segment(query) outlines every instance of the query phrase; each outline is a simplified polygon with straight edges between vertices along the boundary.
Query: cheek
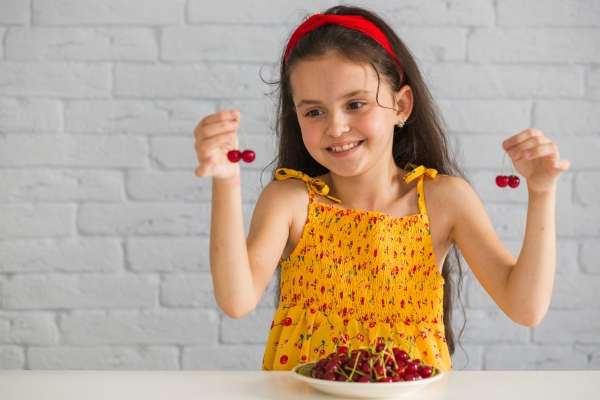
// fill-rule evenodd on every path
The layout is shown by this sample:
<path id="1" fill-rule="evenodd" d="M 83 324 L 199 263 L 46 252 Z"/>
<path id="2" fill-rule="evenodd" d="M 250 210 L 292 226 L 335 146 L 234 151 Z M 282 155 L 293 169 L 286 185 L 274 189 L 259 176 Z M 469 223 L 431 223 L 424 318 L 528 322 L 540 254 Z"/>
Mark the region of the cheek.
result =
<path id="1" fill-rule="evenodd" d="M 316 150 L 320 148 L 320 142 L 321 138 L 317 131 L 313 129 L 307 128 L 305 127 L 302 131 L 302 139 L 306 148 L 311 152 L 313 149 Z"/>
<path id="2" fill-rule="evenodd" d="M 369 141 L 371 146 L 382 145 L 386 145 L 388 141 L 393 135 L 394 130 L 393 125 L 388 122 L 382 117 L 380 118 L 375 118 L 371 119 L 362 126 L 362 131 L 365 137 Z"/>

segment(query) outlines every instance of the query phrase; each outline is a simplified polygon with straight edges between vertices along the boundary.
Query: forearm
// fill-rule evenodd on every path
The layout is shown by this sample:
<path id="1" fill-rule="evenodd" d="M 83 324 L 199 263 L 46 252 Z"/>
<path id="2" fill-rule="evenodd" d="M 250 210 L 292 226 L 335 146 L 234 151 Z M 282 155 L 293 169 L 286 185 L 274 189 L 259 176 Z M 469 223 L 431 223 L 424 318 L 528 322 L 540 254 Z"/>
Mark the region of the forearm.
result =
<path id="1" fill-rule="evenodd" d="M 507 281 L 508 296 L 511 300 L 511 311 L 513 319 L 525 325 L 535 325 L 539 323 L 545 314 L 550 304 L 556 266 L 555 207 L 556 189 L 541 193 L 536 193 L 529 191 L 529 196 L 525 234 L 523 245 L 516 263 L 509 275 Z"/>
<path id="2" fill-rule="evenodd" d="M 210 249 L 210 262 L 215 298 L 220 308 L 228 315 L 234 317 L 243 315 L 255 306 L 255 291 L 248 256 L 244 231 L 240 181 L 239 175 L 237 177 L 226 180 L 213 179 L 212 192 Z"/>

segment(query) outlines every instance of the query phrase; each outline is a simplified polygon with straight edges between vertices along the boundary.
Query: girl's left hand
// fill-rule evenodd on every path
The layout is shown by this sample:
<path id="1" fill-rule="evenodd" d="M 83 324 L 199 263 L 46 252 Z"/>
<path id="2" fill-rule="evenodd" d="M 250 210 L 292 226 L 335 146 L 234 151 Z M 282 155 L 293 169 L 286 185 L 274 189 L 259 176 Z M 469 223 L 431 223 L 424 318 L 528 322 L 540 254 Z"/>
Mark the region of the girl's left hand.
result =
<path id="1" fill-rule="evenodd" d="M 503 148 L 510 156 L 517 172 L 526 179 L 529 191 L 536 192 L 544 192 L 556 189 L 556 182 L 560 174 L 568 169 L 570 165 L 569 160 L 560 160 L 558 146 L 548 138 L 544 136 L 543 132 L 537 129 L 529 128 L 505 140 L 502 144 Z"/>

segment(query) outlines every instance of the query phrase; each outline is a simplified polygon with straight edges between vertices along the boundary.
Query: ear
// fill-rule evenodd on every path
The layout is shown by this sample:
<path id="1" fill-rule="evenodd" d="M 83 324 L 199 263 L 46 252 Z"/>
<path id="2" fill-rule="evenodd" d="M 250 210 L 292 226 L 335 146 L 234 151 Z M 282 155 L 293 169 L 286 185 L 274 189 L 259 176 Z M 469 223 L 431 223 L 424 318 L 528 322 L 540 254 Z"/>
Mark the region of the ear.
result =
<path id="1" fill-rule="evenodd" d="M 394 105 L 397 110 L 396 112 L 396 116 L 399 122 L 401 120 L 405 122 L 410 116 L 412 111 L 413 105 L 413 95 L 411 87 L 406 83 L 400 90 L 394 93 Z"/>

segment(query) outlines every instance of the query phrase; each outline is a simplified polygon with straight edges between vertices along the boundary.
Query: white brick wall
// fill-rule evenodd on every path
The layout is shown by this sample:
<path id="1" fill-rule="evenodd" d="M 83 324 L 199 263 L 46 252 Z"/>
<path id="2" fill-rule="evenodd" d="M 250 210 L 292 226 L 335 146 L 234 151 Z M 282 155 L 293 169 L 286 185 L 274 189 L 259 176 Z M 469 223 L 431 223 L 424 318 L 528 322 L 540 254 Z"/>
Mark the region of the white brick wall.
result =
<path id="1" fill-rule="evenodd" d="M 217 309 L 213 295 L 208 254 L 211 188 L 210 181 L 194 177 L 193 129 L 201 117 L 224 107 L 242 109 L 241 146 L 257 148 L 257 161 L 243 169 L 244 223 L 246 230 L 261 187 L 261 171 L 274 156 L 272 88 L 260 81 L 277 79 L 277 59 L 292 28 L 307 14 L 335 4 L 330 0 L 240 2 L 225 0 L 206 6 L 205 0 L 3 0 L 0 4 L 0 369 L 258 369 L 273 310 L 273 281 L 255 312 L 240 321 L 227 318 Z M 540 128 L 559 143 L 562 155 L 572 161 L 572 169 L 561 178 L 557 203 L 558 269 L 551 308 L 544 322 L 531 330 L 515 324 L 502 313 L 467 268 L 463 292 L 468 324 L 453 361 L 457 369 L 600 369 L 600 265 L 596 251 L 600 242 L 600 71 L 600 2 L 593 0 L 466 0 L 396 1 L 354 1 L 381 13 L 411 48 L 439 106 L 456 153 L 485 204 L 497 232 L 513 254 L 518 254 L 524 229 L 527 197 L 523 187 L 510 192 L 497 190 L 492 182 L 502 162 L 501 140 L 529 126 Z M 458 330 L 464 318 L 458 309 L 453 323 Z"/>

